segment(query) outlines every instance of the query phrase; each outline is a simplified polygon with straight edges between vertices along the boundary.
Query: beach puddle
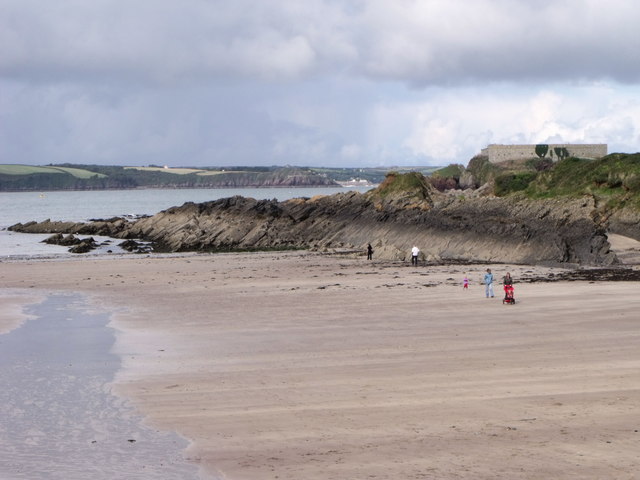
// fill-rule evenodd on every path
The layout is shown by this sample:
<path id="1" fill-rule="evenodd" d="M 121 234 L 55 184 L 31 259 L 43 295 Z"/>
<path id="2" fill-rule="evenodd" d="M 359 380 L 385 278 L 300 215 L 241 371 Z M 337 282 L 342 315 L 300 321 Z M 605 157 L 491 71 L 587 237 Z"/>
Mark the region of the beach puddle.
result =
<path id="1" fill-rule="evenodd" d="M 47 298 L 43 303 L 30 307 L 27 313 L 35 317 L 17 329 L 0 337 L 0 479 L 46 479 L 89 479 L 96 480 L 131 479 L 200 480 L 197 466 L 187 462 L 182 453 L 189 442 L 175 433 L 158 431 L 143 424 L 142 418 L 127 401 L 112 394 L 109 386 L 120 366 L 120 358 L 110 352 L 116 337 L 108 325 L 109 315 L 88 310 L 81 296 L 55 295 Z"/>

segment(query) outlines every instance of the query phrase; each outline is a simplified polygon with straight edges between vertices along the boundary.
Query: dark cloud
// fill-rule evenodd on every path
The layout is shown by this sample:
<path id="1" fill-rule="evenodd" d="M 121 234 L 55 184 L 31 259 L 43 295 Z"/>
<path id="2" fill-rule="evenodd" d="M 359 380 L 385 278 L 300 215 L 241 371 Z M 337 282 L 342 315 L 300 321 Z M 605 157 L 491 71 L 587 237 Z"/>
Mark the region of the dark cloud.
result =
<path id="1" fill-rule="evenodd" d="M 640 19 L 640 8 L 632 1 L 565 0 L 549 2 L 479 0 L 464 2 L 414 1 L 324 2 L 320 0 L 267 2 L 240 0 L 234 2 L 187 0 L 181 2 L 138 0 L 125 5 L 106 0 L 41 2 L 32 0 L 2 1 L 0 68 L 4 75 L 42 79 L 61 77 L 76 79 L 121 76 L 165 83 L 196 77 L 213 79 L 234 77 L 279 80 L 346 71 L 376 78 L 386 78 L 413 84 L 449 84 L 461 81 L 487 81 L 543 79 L 608 78 L 626 82 L 638 81 L 640 68 L 640 41 L 635 29 Z"/>
<path id="2" fill-rule="evenodd" d="M 136 0 L 129 2 L 69 0 L 0 0 L 0 120 L 0 163 L 44 163 L 66 161 L 93 163 L 268 164 L 363 164 L 465 161 L 488 142 L 541 141 L 547 137 L 618 142 L 627 149 L 638 145 L 639 113 L 634 101 L 640 74 L 639 6 L 631 0 L 473 0 L 458 2 L 399 0 L 282 0 L 277 2 L 202 0 Z M 555 98 L 566 109 L 583 109 L 560 120 L 541 98 Z M 592 93 L 591 86 L 605 84 L 610 99 Z M 505 119 L 484 112 L 500 104 Z M 615 109 L 625 111 L 625 121 L 613 121 Z M 505 88 L 512 95 L 504 102 Z"/>

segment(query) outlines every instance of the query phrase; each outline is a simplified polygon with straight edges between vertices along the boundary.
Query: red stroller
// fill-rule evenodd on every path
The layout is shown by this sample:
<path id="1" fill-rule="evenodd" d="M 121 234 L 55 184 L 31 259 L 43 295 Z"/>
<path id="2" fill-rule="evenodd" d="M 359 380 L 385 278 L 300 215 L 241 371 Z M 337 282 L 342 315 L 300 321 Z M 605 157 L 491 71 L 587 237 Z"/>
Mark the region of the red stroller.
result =
<path id="1" fill-rule="evenodd" d="M 503 304 L 508 304 L 512 305 L 515 304 L 515 299 L 513 294 L 514 290 L 513 286 L 511 285 L 504 285 L 505 296 L 503 300 Z"/>

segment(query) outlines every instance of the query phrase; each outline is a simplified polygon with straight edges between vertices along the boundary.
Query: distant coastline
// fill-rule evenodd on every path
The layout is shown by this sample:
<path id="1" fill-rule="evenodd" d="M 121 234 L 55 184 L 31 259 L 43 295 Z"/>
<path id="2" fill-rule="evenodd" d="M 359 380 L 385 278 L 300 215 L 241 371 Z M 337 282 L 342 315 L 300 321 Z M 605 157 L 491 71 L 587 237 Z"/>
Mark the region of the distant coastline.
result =
<path id="1" fill-rule="evenodd" d="M 288 166 L 284 167 L 223 167 L 177 168 L 166 166 L 133 167 L 65 164 L 41 166 L 14 165 L 0 165 L 0 192 L 55 191 L 127 190 L 136 189 L 255 188 L 285 188 L 373 186 L 382 182 L 389 169 L 385 168 L 319 168 Z M 400 171 L 415 170 L 428 174 L 437 167 L 405 167 L 393 169 Z"/>

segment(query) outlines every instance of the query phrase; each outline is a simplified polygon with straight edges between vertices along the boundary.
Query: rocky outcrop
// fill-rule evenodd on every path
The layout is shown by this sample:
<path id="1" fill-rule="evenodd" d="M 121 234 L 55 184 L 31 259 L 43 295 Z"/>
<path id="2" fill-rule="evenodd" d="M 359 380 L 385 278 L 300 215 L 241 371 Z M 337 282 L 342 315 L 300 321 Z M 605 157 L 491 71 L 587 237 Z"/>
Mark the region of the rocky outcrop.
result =
<path id="1" fill-rule="evenodd" d="M 459 198 L 437 205 L 435 209 L 441 221 L 434 236 L 439 239 L 437 249 L 440 257 L 451 257 L 462 253 L 461 257 L 492 261 L 504 261 L 516 263 L 568 263 L 594 265 L 605 265 L 616 263 L 615 255 L 610 251 L 605 228 L 593 219 L 594 204 L 590 198 L 575 200 L 540 200 L 536 201 L 512 198 L 481 197 L 469 201 Z"/>
<path id="2" fill-rule="evenodd" d="M 472 202 L 461 199 L 453 199 L 434 204 L 424 203 L 403 204 L 381 201 L 356 193 L 305 200 L 301 199 L 284 202 L 260 201 L 238 197 L 202 204 L 187 204 L 139 221 L 128 230 L 128 234 L 152 240 L 162 249 L 170 251 L 274 248 L 361 249 L 370 241 L 378 257 L 404 259 L 413 244 L 418 245 L 428 260 L 491 261 L 522 263 L 553 263 L 608 264 L 615 262 L 615 256 L 610 252 L 605 233 L 591 218 L 592 204 L 587 200 L 572 202 L 543 201 L 535 202 L 483 197 Z"/>
<path id="3" fill-rule="evenodd" d="M 640 240 L 640 213 L 636 208 L 628 207 L 624 207 L 614 211 L 603 213 L 603 219 L 607 224 L 610 232 L 629 237 L 636 240 Z"/>
<path id="4" fill-rule="evenodd" d="M 136 241 L 132 239 L 128 239 L 123 242 L 118 244 L 119 247 L 126 251 L 134 253 L 149 253 L 153 250 L 150 245 L 141 243 Z"/>
<path id="5" fill-rule="evenodd" d="M 65 236 L 61 233 L 56 233 L 43 241 L 44 243 L 63 246 L 69 246 L 69 253 L 86 253 L 96 248 L 98 245 L 92 237 L 81 239 L 70 233 Z"/>
<path id="6" fill-rule="evenodd" d="M 48 219 L 41 222 L 30 222 L 23 224 L 21 223 L 11 226 L 8 230 L 26 233 L 62 233 L 78 235 L 91 235 L 114 236 L 114 232 L 122 232 L 131 226 L 131 221 L 118 217 L 104 220 L 93 220 L 87 223 L 79 222 L 52 221 Z"/>
<path id="7" fill-rule="evenodd" d="M 577 200 L 529 200 L 513 197 L 505 198 L 457 195 L 443 195 L 423 189 L 417 194 L 378 190 L 365 194 L 354 192 L 280 202 L 273 200 L 257 200 L 238 196 L 200 204 L 190 203 L 168 209 L 153 216 L 133 221 L 114 219 L 83 223 L 49 222 L 13 226 L 14 230 L 28 232 L 97 234 L 125 239 L 141 239 L 152 242 L 156 251 L 216 251 L 303 248 L 323 250 L 340 249 L 363 251 L 368 242 L 374 246 L 375 258 L 404 259 L 415 243 L 428 261 L 500 262 L 542 264 L 567 263 L 589 265 L 608 265 L 616 262 L 616 256 L 610 251 L 604 226 L 598 219 L 592 199 L 588 197 Z"/>

